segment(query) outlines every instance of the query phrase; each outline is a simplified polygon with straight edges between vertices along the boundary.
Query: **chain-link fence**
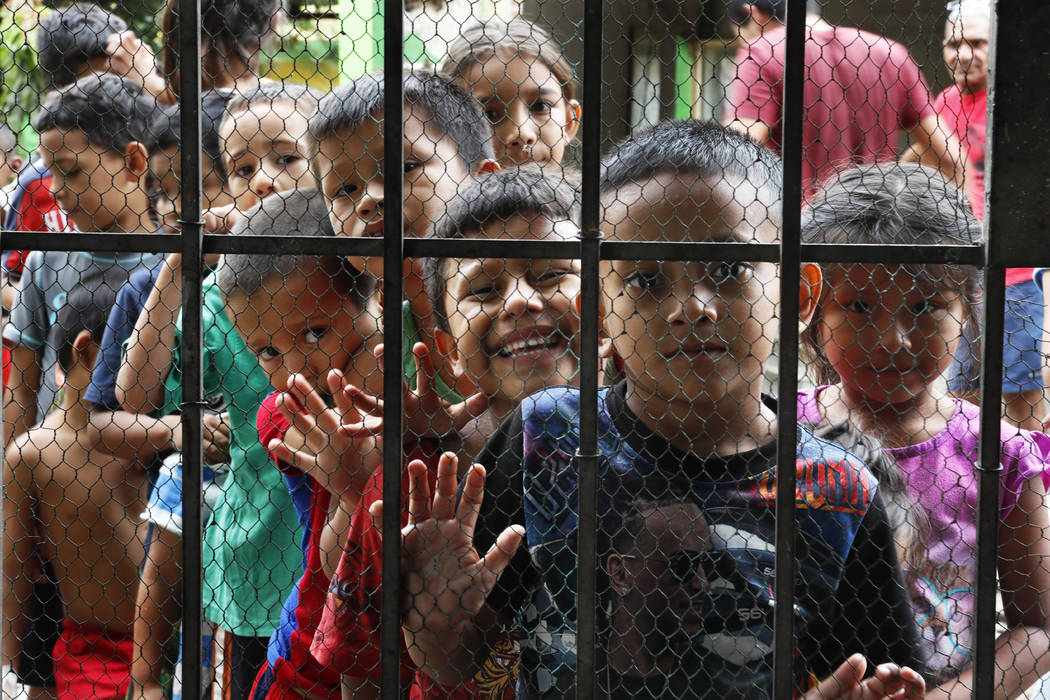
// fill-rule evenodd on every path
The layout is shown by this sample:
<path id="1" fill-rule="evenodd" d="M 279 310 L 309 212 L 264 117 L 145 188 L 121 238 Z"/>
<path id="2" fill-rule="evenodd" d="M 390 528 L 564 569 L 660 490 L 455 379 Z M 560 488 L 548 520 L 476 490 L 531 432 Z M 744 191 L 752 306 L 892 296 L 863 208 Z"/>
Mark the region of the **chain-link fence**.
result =
<path id="1" fill-rule="evenodd" d="M 0 77 L 4 283 L 3 698 L 426 698 L 1040 698 L 1050 666 L 1050 437 L 1046 437 L 1043 272 L 1049 105 L 1040 39 L 1050 11 L 1031 2 L 869 3 L 791 0 L 650 2 L 185 0 L 68 5 L 17 0 L 3 8 Z"/>

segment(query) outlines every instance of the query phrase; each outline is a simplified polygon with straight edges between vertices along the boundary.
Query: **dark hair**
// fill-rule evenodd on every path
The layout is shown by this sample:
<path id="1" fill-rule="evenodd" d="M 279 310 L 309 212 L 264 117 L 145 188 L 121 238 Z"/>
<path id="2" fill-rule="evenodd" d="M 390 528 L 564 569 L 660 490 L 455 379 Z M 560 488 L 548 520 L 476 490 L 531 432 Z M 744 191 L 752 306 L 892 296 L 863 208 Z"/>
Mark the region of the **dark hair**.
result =
<path id="1" fill-rule="evenodd" d="M 18 144 L 17 136 L 10 126 L 5 123 L 0 123 L 0 154 L 7 156 L 15 155 L 16 148 Z"/>
<path id="2" fill-rule="evenodd" d="M 73 348 L 76 337 L 83 330 L 89 331 L 94 342 L 100 343 L 107 324 L 109 314 L 116 300 L 116 292 L 105 285 L 95 288 L 77 285 L 68 294 L 63 304 L 58 310 L 55 322 L 50 331 L 51 346 L 57 348 L 57 357 L 60 368 L 68 373 L 73 363 Z"/>
<path id="3" fill-rule="evenodd" d="M 964 194 L 937 171 L 917 164 L 901 163 L 882 163 L 855 167 L 837 174 L 825 183 L 802 213 L 802 240 L 806 243 L 925 245 L 980 245 L 983 238 L 980 224 L 974 217 Z M 971 324 L 978 323 L 982 284 L 980 269 L 974 266 L 951 264 L 908 264 L 901 267 L 920 281 L 934 288 L 955 285 L 962 293 Z M 813 355 L 821 382 L 834 382 L 838 379 L 823 353 L 820 340 L 821 314 L 831 292 L 829 281 L 844 273 L 848 263 L 822 264 L 825 282 L 813 321 L 802 337 Z"/>
<path id="4" fill-rule="evenodd" d="M 216 276 L 218 287 L 225 298 L 240 295 L 249 298 L 261 290 L 269 280 L 280 280 L 301 270 L 305 262 L 312 261 L 329 275 L 333 286 L 350 299 L 362 311 L 377 285 L 375 279 L 349 265 L 342 256 L 293 254 L 229 254 L 222 257 Z M 231 229 L 230 236 L 278 236 L 301 237 L 309 236 L 334 237 L 335 233 L 329 220 L 327 204 L 320 192 L 312 188 L 270 194 L 244 214 Z"/>
<path id="5" fill-rule="evenodd" d="M 403 96 L 405 107 L 417 105 L 425 108 L 429 116 L 429 123 L 455 143 L 458 155 L 468 170 L 474 171 L 482 161 L 494 158 L 492 129 L 482 110 L 480 103 L 449 80 L 434 74 L 407 70 L 403 75 Z M 381 71 L 360 77 L 338 88 L 323 99 L 317 112 L 310 121 L 310 133 L 315 143 L 340 132 L 351 132 L 361 127 L 366 121 L 379 118 L 384 108 L 384 76 Z"/>
<path id="6" fill-rule="evenodd" d="M 219 129 L 228 104 L 234 92 L 227 89 L 213 89 L 203 93 L 201 100 L 201 136 L 202 154 L 212 161 L 212 168 L 219 173 L 221 179 L 226 180 L 226 174 L 222 163 L 219 138 Z M 145 142 L 148 152 L 179 146 L 181 142 L 180 125 L 181 127 L 180 108 L 178 104 L 162 107 L 150 127 L 149 139 Z M 202 173 L 206 171 L 202 163 Z"/>
<path id="7" fill-rule="evenodd" d="M 787 0 L 733 0 L 729 9 L 729 16 L 736 24 L 743 24 L 747 19 L 749 15 L 743 8 L 747 5 L 752 5 L 756 8 L 764 12 L 771 14 L 776 21 L 782 23 L 786 22 Z"/>
<path id="8" fill-rule="evenodd" d="M 121 152 L 132 142 L 145 143 L 149 138 L 150 126 L 157 112 L 157 101 L 136 83 L 108 73 L 89 74 L 70 85 L 50 93 L 46 96 L 34 124 L 35 130 L 39 133 L 54 129 L 74 129 L 83 132 L 91 143 Z"/>
<path id="9" fill-rule="evenodd" d="M 217 76 L 223 72 L 225 57 L 234 55 L 251 68 L 255 68 L 262 40 L 268 34 L 277 5 L 277 0 L 202 0 L 200 6 L 202 47 L 208 47 L 201 57 L 202 71 L 203 76 Z M 163 71 L 173 94 L 178 97 L 179 91 L 178 48 L 180 39 L 179 32 L 178 0 L 168 0 L 162 19 L 162 32 L 164 39 L 162 50 Z"/>
<path id="10" fill-rule="evenodd" d="M 536 24 L 521 17 L 516 17 L 508 21 L 495 18 L 471 22 L 461 27 L 455 39 L 449 44 L 447 56 L 440 67 L 439 73 L 451 80 L 459 80 L 471 66 L 479 65 L 500 54 L 510 53 L 530 59 L 538 59 L 544 63 L 558 81 L 564 96 L 567 100 L 575 99 L 576 91 L 573 68 L 564 55 L 561 45 L 552 39 L 549 33 Z"/>
<path id="11" fill-rule="evenodd" d="M 459 239 L 480 236 L 487 225 L 519 216 L 539 216 L 553 221 L 568 220 L 579 226 L 579 187 L 577 178 L 570 172 L 555 168 L 542 168 L 534 163 L 520 167 L 483 175 L 465 184 L 450 203 L 428 237 L 440 239 Z M 434 323 L 437 328 L 450 332 L 445 302 L 449 258 L 428 258 L 423 261 L 423 276 L 431 303 Z"/>
<path id="12" fill-rule="evenodd" d="M 39 64 L 49 89 L 60 88 L 73 83 L 91 60 L 108 56 L 105 46 L 111 35 L 125 32 L 129 27 L 122 18 L 97 5 L 89 3 L 77 3 L 67 7 L 54 9 L 41 19 L 34 37 Z"/>
<path id="13" fill-rule="evenodd" d="M 642 182 L 661 172 L 686 172 L 715 177 L 735 176 L 769 192 L 774 200 L 779 201 L 782 195 L 782 174 L 780 160 L 774 153 L 733 131 L 717 124 L 695 120 L 665 121 L 635 134 L 617 144 L 601 159 L 600 188 L 603 195 L 607 195 L 628 184 Z M 779 208 L 773 206 L 768 213 L 779 218 Z"/>

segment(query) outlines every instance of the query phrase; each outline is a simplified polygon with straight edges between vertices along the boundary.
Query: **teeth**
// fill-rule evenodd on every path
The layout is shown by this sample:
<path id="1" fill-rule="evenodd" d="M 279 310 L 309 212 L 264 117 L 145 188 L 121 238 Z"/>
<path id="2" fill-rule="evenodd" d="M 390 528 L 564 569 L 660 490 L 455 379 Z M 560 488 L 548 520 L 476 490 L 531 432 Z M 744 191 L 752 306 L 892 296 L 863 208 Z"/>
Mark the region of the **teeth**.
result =
<path id="1" fill-rule="evenodd" d="M 538 351 L 552 346 L 556 344 L 556 339 L 552 338 L 530 338 L 524 340 L 512 342 L 507 344 L 501 349 L 500 354 L 506 357 Z"/>

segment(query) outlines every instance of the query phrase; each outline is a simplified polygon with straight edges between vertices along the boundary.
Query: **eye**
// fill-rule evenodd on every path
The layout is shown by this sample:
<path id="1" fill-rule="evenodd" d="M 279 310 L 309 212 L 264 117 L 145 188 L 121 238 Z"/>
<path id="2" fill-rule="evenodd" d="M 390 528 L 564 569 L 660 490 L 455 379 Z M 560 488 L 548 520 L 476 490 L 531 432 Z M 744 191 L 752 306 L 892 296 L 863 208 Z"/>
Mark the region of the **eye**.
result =
<path id="1" fill-rule="evenodd" d="M 422 164 L 416 161 L 405 160 L 404 165 L 404 173 L 407 175 L 422 167 Z"/>
<path id="2" fill-rule="evenodd" d="M 285 166 L 289 165 L 298 161 L 302 160 L 302 156 L 297 153 L 292 153 L 288 154 L 280 155 L 276 158 L 279 165 Z"/>
<path id="3" fill-rule="evenodd" d="M 252 175 L 255 170 L 254 165 L 244 165 L 237 167 L 233 172 L 238 176 L 242 178 L 247 179 Z"/>
<path id="4" fill-rule="evenodd" d="M 502 119 L 502 115 L 500 111 L 496 109 L 486 109 L 484 113 L 486 117 L 491 123 L 496 124 Z"/>
<path id="5" fill-rule="evenodd" d="M 352 198 L 359 188 L 358 185 L 350 183 L 343 183 L 336 191 L 333 198 L 345 197 Z"/>
<path id="6" fill-rule="evenodd" d="M 928 300 L 923 300 L 913 305 L 912 309 L 915 314 L 933 313 L 942 309 L 943 307 L 935 301 L 927 299 Z"/>
<path id="7" fill-rule="evenodd" d="M 554 106 L 549 102 L 545 100 L 539 100 L 531 105 L 530 110 L 533 114 L 545 115 L 550 113 Z"/>
<path id="8" fill-rule="evenodd" d="M 304 338 L 307 343 L 314 344 L 318 344 L 329 329 L 329 327 L 314 327 L 306 330 L 304 334 Z"/>
<path id="9" fill-rule="evenodd" d="M 860 314 L 867 314 L 871 312 L 872 308 L 870 305 L 863 301 L 859 300 L 855 300 L 844 304 L 844 306 L 848 312 Z"/>
<path id="10" fill-rule="evenodd" d="M 495 294 L 497 290 L 495 284 L 480 284 L 469 289 L 468 296 L 479 300 L 483 300 L 489 298 Z"/>
<path id="11" fill-rule="evenodd" d="M 573 270 L 561 268 L 550 268 L 536 278 L 536 284 L 552 283 L 559 284 L 566 277 L 575 274 Z"/>
<path id="12" fill-rule="evenodd" d="M 267 361 L 273 360 L 280 356 L 280 354 L 273 346 L 265 346 L 256 351 L 255 353 L 260 360 Z"/>
<path id="13" fill-rule="evenodd" d="M 749 279 L 754 269 L 751 264 L 743 262 L 721 262 L 714 270 L 712 274 L 717 281 L 726 281 L 732 279 L 743 281 Z"/>
<path id="14" fill-rule="evenodd" d="M 648 272 L 639 270 L 627 278 L 626 287 L 639 290 L 650 290 L 662 284 L 664 280 L 663 275 L 659 272 Z"/>

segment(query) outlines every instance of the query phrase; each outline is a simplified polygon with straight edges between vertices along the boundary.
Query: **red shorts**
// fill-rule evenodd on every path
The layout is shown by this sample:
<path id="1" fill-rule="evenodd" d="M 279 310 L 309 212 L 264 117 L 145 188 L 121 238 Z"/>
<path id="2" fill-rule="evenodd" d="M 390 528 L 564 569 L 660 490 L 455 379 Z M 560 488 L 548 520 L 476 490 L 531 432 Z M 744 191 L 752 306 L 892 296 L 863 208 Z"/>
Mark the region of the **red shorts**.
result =
<path id="1" fill-rule="evenodd" d="M 81 700 L 85 698 L 97 698 L 103 700 L 123 700 L 127 694 L 131 677 L 131 667 L 134 649 L 131 636 L 117 639 L 107 632 L 94 627 L 63 621 L 59 639 L 54 648 L 55 677 L 58 700 Z"/>

